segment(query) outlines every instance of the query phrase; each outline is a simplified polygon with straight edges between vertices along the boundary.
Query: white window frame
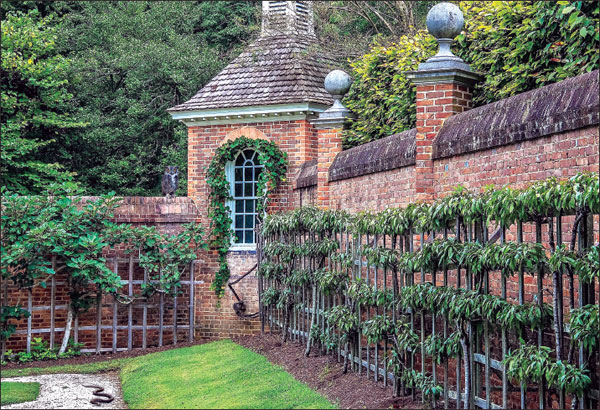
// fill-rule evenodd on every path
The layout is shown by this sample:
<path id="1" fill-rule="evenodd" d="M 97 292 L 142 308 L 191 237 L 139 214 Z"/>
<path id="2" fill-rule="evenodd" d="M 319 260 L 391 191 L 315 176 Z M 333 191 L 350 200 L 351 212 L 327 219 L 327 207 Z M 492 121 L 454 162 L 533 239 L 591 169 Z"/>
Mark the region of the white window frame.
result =
<path id="1" fill-rule="evenodd" d="M 236 217 L 235 204 L 235 200 L 244 200 L 253 199 L 255 202 L 254 209 L 256 214 L 256 207 L 260 198 L 256 196 L 252 197 L 247 197 L 243 196 L 239 198 L 236 198 L 235 193 L 235 163 L 239 155 L 244 151 L 249 149 L 258 153 L 257 151 L 250 148 L 240 150 L 236 155 L 234 161 L 228 161 L 225 166 L 225 174 L 229 185 L 230 195 L 232 199 L 227 200 L 226 204 L 230 211 L 230 217 L 232 221 L 232 225 L 231 228 L 234 233 L 232 236 L 232 240 L 230 246 L 230 250 L 235 251 L 256 251 L 256 242 L 252 243 L 236 243 L 235 226 L 235 215 Z M 254 167 L 264 169 L 263 164 Z"/>

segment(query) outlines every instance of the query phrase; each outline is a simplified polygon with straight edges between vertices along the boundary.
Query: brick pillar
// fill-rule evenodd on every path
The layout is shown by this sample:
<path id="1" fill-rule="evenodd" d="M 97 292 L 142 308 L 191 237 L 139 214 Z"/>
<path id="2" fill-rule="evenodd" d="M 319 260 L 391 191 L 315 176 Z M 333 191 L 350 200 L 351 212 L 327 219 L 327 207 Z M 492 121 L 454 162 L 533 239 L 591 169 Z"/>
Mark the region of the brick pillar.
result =
<path id="1" fill-rule="evenodd" d="M 472 86 L 458 81 L 436 83 L 429 81 L 425 83 L 417 83 L 416 92 L 417 90 L 416 103 L 417 117 L 416 152 L 415 185 L 416 199 L 422 201 L 432 201 L 434 195 L 433 162 L 432 154 L 433 150 L 433 143 L 446 118 L 464 111 L 472 107 Z"/>
<path id="2" fill-rule="evenodd" d="M 317 169 L 317 207 L 324 209 L 330 209 L 332 205 L 330 201 L 329 186 L 329 169 L 338 153 L 342 151 L 342 133 L 343 127 L 337 128 L 322 128 L 318 130 L 318 146 Z"/>
<path id="3" fill-rule="evenodd" d="M 317 130 L 318 135 L 317 140 L 317 207 L 324 209 L 328 209 L 332 206 L 329 187 L 329 169 L 338 153 L 342 151 L 342 133 L 344 125 L 347 119 L 352 118 L 353 115 L 340 101 L 350 88 L 351 82 L 350 76 L 346 73 L 340 70 L 334 70 L 326 76 L 324 84 L 326 90 L 332 95 L 334 102 L 330 108 L 320 114 L 318 118 L 311 121 Z"/>
<path id="4" fill-rule="evenodd" d="M 445 2 L 441 2 L 432 7 L 427 15 L 426 22 L 429 33 L 435 37 L 439 47 L 437 54 L 420 64 L 417 71 L 408 72 L 407 76 L 416 86 L 417 95 L 416 100 L 417 118 L 415 184 L 416 199 L 422 201 L 430 201 L 434 199 L 433 151 L 434 141 L 446 118 L 471 108 L 472 102 L 472 85 L 481 78 L 479 74 L 472 72 L 468 64 L 451 52 L 451 45 L 454 38 L 459 35 L 464 26 L 464 15 L 457 5 Z"/>

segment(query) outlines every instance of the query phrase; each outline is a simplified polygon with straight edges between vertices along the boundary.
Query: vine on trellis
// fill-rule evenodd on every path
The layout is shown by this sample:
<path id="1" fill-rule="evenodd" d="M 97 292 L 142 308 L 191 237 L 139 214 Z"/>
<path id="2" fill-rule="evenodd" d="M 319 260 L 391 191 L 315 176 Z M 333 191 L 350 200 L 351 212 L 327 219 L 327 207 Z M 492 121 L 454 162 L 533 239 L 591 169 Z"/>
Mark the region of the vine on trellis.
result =
<path id="1" fill-rule="evenodd" d="M 5 287 L 10 281 L 20 289 L 27 290 L 30 295 L 36 285 L 44 289 L 56 273 L 61 272 L 66 275 L 65 287 L 68 293 L 67 319 L 59 353 L 66 352 L 72 325 L 80 314 L 89 309 L 95 299 L 105 294 L 111 295 L 120 303 L 132 303 L 137 299 L 147 299 L 154 293 L 177 295 L 183 271 L 196 257 L 196 249 L 204 247 L 202 227 L 195 223 L 184 224 L 182 231 L 174 235 L 161 233 L 155 226 L 133 226 L 112 221 L 114 210 L 118 208 L 120 199 L 112 193 L 93 199 L 84 199 L 80 188 L 70 184 L 50 186 L 45 195 L 20 195 L 2 190 L 2 200 L 0 206 L 2 211 L 0 248 L 2 281 Z M 107 266 L 105 252 L 122 248 L 139 254 L 140 266 L 146 270 L 148 277 L 140 295 L 127 295 L 120 292 L 123 284 L 119 275 Z M 0 324 L 3 359 L 7 339 L 16 331 L 15 320 L 30 316 L 30 312 L 17 305 L 10 305 L 6 299 L 1 307 Z"/>
<path id="2" fill-rule="evenodd" d="M 233 140 L 229 141 L 218 148 L 207 170 L 207 182 L 211 190 L 209 197 L 209 214 L 213 238 L 212 246 L 216 248 L 218 255 L 219 268 L 212 284 L 212 288 L 219 298 L 224 294 L 224 288 L 230 276 L 230 272 L 226 256 L 230 248 L 233 235 L 230 210 L 226 203 L 227 200 L 231 199 L 230 186 L 225 174 L 225 166 L 230 161 L 234 161 L 239 153 L 245 149 L 253 149 L 257 151 L 259 161 L 264 167 L 264 171 L 260 174 L 257 185 L 257 195 L 258 199 L 256 209 L 259 219 L 262 219 L 263 213 L 267 210 L 269 196 L 276 188 L 280 181 L 284 181 L 287 168 L 287 154 L 279 149 L 275 143 L 261 139 L 251 139 L 243 136 Z"/>
<path id="3" fill-rule="evenodd" d="M 599 179 L 597 173 L 577 175 L 563 182 L 552 178 L 519 190 L 506 187 L 496 190 L 488 189 L 478 195 L 461 188 L 432 204 L 412 204 L 403 209 L 388 209 L 378 213 L 364 212 L 354 215 L 341 211 L 324 211 L 310 207 L 268 217 L 263 225 L 262 234 L 265 240 L 259 273 L 268 285 L 262 294 L 262 305 L 270 309 L 287 308 L 282 327 L 284 336 L 293 333 L 288 312 L 293 307 L 307 316 L 307 354 L 318 342 L 321 350 L 341 349 L 347 371 L 350 356 L 352 368 L 363 365 L 355 362 L 361 335 L 371 344 L 385 343 L 391 347 L 386 361 L 396 378 L 396 393 L 407 387 L 418 388 L 433 405 L 443 391 L 432 376 L 405 366 L 409 356 L 418 350 L 431 356 L 436 363 L 462 355 L 465 374 L 465 408 L 472 404 L 471 378 L 472 374 L 473 336 L 489 325 L 516 336 L 517 347 L 502 357 L 507 377 L 524 385 L 528 382 L 544 383 L 562 393 L 572 394 L 575 405 L 591 382 L 590 363 L 598 348 L 599 305 L 589 304 L 575 308 L 573 278 L 577 277 L 582 286 L 594 287 L 600 279 L 600 246 L 588 242 L 589 216 L 600 213 Z M 552 304 L 544 303 L 542 288 L 531 303 L 513 304 L 504 297 L 487 294 L 487 272 L 498 271 L 503 281 L 518 273 L 536 276 L 553 275 Z M 540 243 L 488 242 L 486 224 L 493 221 L 503 234 L 512 224 L 532 221 L 540 234 L 542 224 L 548 224 L 548 247 Z M 448 270 L 466 271 L 469 289 L 414 282 L 414 273 L 429 274 Z M 413 315 L 426 314 L 447 319 L 449 335 L 433 335 L 421 340 L 409 323 Z M 556 279 L 565 273 L 570 283 L 569 317 L 570 347 L 568 356 L 561 351 L 563 338 L 562 293 L 557 293 Z M 358 276 L 365 266 L 392 273 L 393 287 L 382 288 L 370 284 Z M 565 215 L 574 215 L 569 244 L 555 243 L 553 223 Z M 532 332 L 542 332 L 553 325 L 556 344 L 555 349 L 543 346 L 526 346 L 533 341 Z M 312 309 L 304 305 L 304 288 L 312 291 Z M 412 251 L 412 239 L 416 232 L 421 233 L 418 250 Z M 377 313 L 362 322 L 361 307 Z M 426 236 L 435 238 L 436 233 L 444 233 L 444 237 L 423 242 Z M 385 236 L 393 238 L 392 248 L 386 247 Z M 396 247 L 397 236 L 407 244 Z M 454 228 L 456 235 L 448 238 L 446 233 Z M 406 283 L 398 285 L 398 273 Z M 367 243 L 361 242 L 360 235 L 367 236 Z M 574 353 L 578 348 L 580 353 L 578 359 Z"/>

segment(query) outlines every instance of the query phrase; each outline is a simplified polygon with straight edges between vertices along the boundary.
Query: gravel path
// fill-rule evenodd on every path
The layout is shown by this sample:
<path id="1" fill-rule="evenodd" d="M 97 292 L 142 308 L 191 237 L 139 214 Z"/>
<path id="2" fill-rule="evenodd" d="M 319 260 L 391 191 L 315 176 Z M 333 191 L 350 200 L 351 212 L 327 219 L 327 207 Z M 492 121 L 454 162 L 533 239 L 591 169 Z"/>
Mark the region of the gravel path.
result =
<path id="1" fill-rule="evenodd" d="M 40 382 L 40 393 L 37 400 L 18 404 L 2 406 L 2 409 L 94 409 L 98 408 L 115 409 L 125 409 L 126 406 L 122 399 L 119 377 L 117 373 L 105 373 L 101 374 L 56 374 L 10 378 L 2 379 L 2 381 L 21 382 Z M 115 396 L 114 402 L 98 405 L 91 404 L 90 399 L 97 397 L 92 394 L 95 389 L 82 387 L 89 384 L 103 386 L 105 392 Z"/>

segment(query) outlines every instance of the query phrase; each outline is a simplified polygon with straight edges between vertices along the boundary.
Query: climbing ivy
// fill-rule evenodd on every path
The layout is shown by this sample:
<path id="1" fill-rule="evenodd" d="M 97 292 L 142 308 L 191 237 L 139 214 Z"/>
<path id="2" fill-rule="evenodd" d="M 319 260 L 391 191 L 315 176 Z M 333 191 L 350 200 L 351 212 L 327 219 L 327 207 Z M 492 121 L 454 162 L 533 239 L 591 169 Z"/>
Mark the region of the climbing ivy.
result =
<path id="1" fill-rule="evenodd" d="M 287 168 L 287 154 L 279 149 L 275 143 L 260 139 L 251 139 L 243 136 L 234 140 L 227 142 L 217 149 L 215 155 L 210 164 L 207 171 L 207 182 L 211 190 L 209 197 L 209 216 L 211 220 L 212 245 L 218 252 L 219 267 L 211 287 L 220 298 L 224 293 L 224 288 L 230 276 L 230 272 L 226 256 L 231 244 L 233 233 L 231 228 L 232 222 L 230 215 L 230 210 L 226 203 L 227 200 L 231 199 L 230 186 L 225 174 L 225 166 L 230 161 L 234 161 L 239 153 L 245 149 L 253 149 L 257 151 L 259 161 L 264 167 L 264 171 L 260 174 L 257 186 L 257 196 L 261 199 L 257 200 L 256 209 L 260 220 L 268 207 L 269 195 L 273 192 L 281 181 L 285 181 L 285 176 Z"/>

